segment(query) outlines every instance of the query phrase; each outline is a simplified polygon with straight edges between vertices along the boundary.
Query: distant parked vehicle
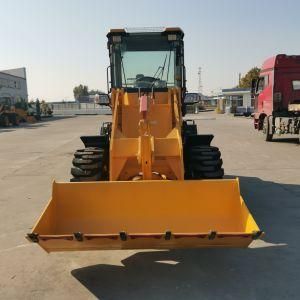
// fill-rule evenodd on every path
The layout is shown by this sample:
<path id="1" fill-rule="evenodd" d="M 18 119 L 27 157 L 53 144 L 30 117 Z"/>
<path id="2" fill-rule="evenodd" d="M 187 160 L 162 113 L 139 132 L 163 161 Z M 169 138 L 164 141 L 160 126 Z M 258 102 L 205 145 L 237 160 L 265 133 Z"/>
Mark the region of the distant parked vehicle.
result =
<path id="1" fill-rule="evenodd" d="M 19 121 L 17 113 L 15 111 L 10 98 L 8 97 L 1 97 L 0 100 L 0 127 L 17 126 L 19 123 Z"/>
<path id="2" fill-rule="evenodd" d="M 300 55 L 293 55 L 289 56 L 284 54 L 280 54 L 266 60 L 263 64 L 259 79 L 252 82 L 252 88 L 251 92 L 255 102 L 254 125 L 255 129 L 263 132 L 265 141 L 272 141 L 273 135 L 292 134 L 299 135 L 300 125 Z"/>
<path id="3" fill-rule="evenodd" d="M 236 113 L 235 111 L 234 116 L 243 116 L 247 117 L 251 116 L 251 115 L 254 111 L 253 112 L 253 107 L 241 106 L 237 106 L 236 109 Z"/>
<path id="4" fill-rule="evenodd" d="M 201 96 L 197 93 L 186 93 L 184 100 L 184 102 L 186 109 L 186 113 L 192 113 L 196 114 L 200 111 L 205 109 L 205 108 L 201 99 Z"/>

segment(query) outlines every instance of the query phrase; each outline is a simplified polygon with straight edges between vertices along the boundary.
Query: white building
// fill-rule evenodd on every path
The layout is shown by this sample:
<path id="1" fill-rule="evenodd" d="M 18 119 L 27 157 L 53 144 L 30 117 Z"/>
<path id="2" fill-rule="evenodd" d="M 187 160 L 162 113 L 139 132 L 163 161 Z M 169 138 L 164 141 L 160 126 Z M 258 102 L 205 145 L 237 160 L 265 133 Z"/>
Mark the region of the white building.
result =
<path id="1" fill-rule="evenodd" d="M 229 111 L 233 113 L 240 112 L 246 112 L 250 111 L 252 112 L 254 108 L 253 109 L 254 104 L 252 102 L 250 89 L 240 88 L 233 88 L 231 89 L 222 89 L 222 93 L 221 95 L 225 101 L 224 101 L 226 111 Z"/>
<path id="2" fill-rule="evenodd" d="M 4 99 L 5 100 L 11 100 L 12 104 L 13 104 L 19 100 L 24 99 L 22 100 L 28 101 L 27 81 L 26 78 L 26 69 L 24 68 L 16 68 L 18 69 L 13 69 L 0 71 L 0 101 Z"/>

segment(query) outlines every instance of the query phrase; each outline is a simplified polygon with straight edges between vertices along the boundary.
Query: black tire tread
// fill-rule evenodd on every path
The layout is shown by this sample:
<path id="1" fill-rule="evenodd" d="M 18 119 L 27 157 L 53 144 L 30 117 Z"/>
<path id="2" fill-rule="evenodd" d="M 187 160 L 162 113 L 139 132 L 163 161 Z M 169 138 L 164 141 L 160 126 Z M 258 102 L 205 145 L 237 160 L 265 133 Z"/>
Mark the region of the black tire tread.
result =
<path id="1" fill-rule="evenodd" d="M 185 150 L 185 178 L 188 179 L 219 179 L 223 178 L 224 174 L 224 170 L 222 167 L 223 162 L 221 158 L 221 153 L 218 147 L 210 146 L 193 146 Z"/>
<path id="2" fill-rule="evenodd" d="M 107 170 L 107 166 L 104 166 L 104 157 L 105 149 L 101 148 L 91 147 L 86 148 L 77 150 L 74 154 L 74 157 L 72 161 L 73 166 L 71 169 L 71 175 L 74 177 L 70 179 L 70 182 L 79 182 L 96 181 L 105 180 L 106 176 L 104 174 Z"/>
<path id="3" fill-rule="evenodd" d="M 93 163 L 93 160 L 91 160 L 79 158 L 74 157 L 74 158 L 72 162 L 74 166 L 78 166 L 85 165 Z"/>
<path id="4" fill-rule="evenodd" d="M 264 119 L 263 124 L 263 137 L 265 141 L 270 142 L 271 142 L 273 138 L 273 134 L 271 134 L 269 133 L 270 123 L 269 117 L 266 116 Z"/>
<path id="5" fill-rule="evenodd" d="M 85 154 L 80 158 L 84 159 L 96 161 L 100 160 L 104 157 L 103 156 L 102 154 Z"/>

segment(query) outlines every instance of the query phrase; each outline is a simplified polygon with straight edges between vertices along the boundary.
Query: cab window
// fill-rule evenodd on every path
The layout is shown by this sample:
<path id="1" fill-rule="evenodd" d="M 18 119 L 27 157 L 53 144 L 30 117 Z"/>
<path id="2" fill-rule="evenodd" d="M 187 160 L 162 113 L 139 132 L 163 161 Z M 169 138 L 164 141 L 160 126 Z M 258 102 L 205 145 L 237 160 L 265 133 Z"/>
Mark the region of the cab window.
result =
<path id="1" fill-rule="evenodd" d="M 267 75 L 265 76 L 259 77 L 258 84 L 257 83 L 257 88 L 256 92 L 259 93 L 263 91 L 269 84 L 269 76 Z"/>
<path id="2" fill-rule="evenodd" d="M 263 90 L 265 86 L 265 79 L 264 77 L 260 77 L 258 81 L 257 88 L 256 92 L 259 93 L 262 91 L 263 91 Z"/>

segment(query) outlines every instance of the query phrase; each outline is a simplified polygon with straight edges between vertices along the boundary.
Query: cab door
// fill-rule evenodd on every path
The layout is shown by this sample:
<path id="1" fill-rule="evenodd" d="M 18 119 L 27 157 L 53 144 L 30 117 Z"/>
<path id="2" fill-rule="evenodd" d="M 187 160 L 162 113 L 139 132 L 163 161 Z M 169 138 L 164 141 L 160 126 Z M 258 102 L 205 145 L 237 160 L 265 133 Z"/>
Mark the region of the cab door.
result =
<path id="1" fill-rule="evenodd" d="M 261 113 L 265 113 L 266 115 L 270 115 L 272 114 L 273 106 L 273 102 L 272 97 L 273 97 L 271 77 L 269 73 L 265 73 L 267 74 L 262 74 L 259 78 L 256 89 L 257 99 L 257 111 Z"/>

